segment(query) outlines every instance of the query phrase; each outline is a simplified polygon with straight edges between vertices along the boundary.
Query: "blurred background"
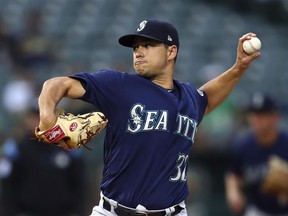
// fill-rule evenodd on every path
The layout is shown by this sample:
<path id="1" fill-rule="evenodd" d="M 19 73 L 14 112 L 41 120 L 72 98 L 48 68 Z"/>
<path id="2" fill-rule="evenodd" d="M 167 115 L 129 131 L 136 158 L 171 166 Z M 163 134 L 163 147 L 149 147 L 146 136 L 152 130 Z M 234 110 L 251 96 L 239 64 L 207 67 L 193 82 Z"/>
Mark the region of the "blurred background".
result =
<path id="1" fill-rule="evenodd" d="M 234 64 L 238 39 L 247 32 L 255 32 L 262 42 L 262 56 L 249 69 L 228 99 L 216 110 L 203 120 L 198 130 L 198 136 L 192 150 L 190 158 L 189 181 L 190 195 L 187 201 L 189 211 L 195 216 L 222 215 L 230 215 L 225 199 L 224 178 L 231 141 L 237 134 L 246 129 L 246 123 L 242 112 L 251 94 L 256 91 L 268 92 L 281 102 L 283 110 L 283 128 L 287 127 L 287 117 L 288 45 L 288 0 L 129 0 L 0 0 L 0 91 L 1 95 L 0 116 L 0 191 L 2 199 L 0 209 L 4 209 L 2 216 L 14 216 L 16 209 L 26 206 L 40 206 L 50 200 L 56 199 L 60 206 L 49 206 L 50 209 L 58 209 L 59 213 L 53 212 L 39 213 L 34 215 L 43 216 L 88 215 L 99 200 L 99 184 L 102 168 L 102 149 L 103 133 L 90 144 L 93 151 L 82 149 L 67 153 L 53 146 L 38 148 L 41 144 L 32 139 L 37 120 L 37 99 L 44 81 L 54 76 L 63 76 L 82 71 L 96 71 L 106 67 L 126 71 L 132 71 L 132 54 L 130 49 L 126 49 L 118 45 L 118 38 L 124 34 L 133 31 L 143 19 L 164 19 L 175 25 L 180 34 L 180 51 L 176 66 L 176 78 L 182 81 L 192 82 L 198 88 L 205 82 L 220 74 Z M 74 114 L 95 110 L 90 105 L 77 101 L 64 101 L 59 105 Z M 76 191 L 69 189 L 68 182 Z M 72 212 L 64 212 L 68 208 Z"/>

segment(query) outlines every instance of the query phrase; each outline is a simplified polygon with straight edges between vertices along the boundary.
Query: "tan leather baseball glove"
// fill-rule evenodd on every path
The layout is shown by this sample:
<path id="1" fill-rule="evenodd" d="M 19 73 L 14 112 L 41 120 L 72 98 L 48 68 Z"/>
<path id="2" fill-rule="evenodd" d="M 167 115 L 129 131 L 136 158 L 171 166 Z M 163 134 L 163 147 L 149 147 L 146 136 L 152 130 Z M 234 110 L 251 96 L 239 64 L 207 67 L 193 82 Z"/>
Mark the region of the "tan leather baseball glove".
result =
<path id="1" fill-rule="evenodd" d="M 278 197 L 284 197 L 288 198 L 288 162 L 285 160 L 277 156 L 272 156 L 269 161 L 267 176 L 266 177 L 262 184 L 262 190 L 267 193 L 272 194 Z"/>
<path id="2" fill-rule="evenodd" d="M 70 113 L 65 113 L 63 109 L 63 111 L 58 112 L 58 118 L 55 126 L 45 131 L 41 131 L 39 127 L 35 127 L 35 134 L 38 140 L 46 143 L 53 144 L 60 146 L 67 150 L 77 149 L 83 146 L 89 149 L 86 145 L 89 141 L 107 127 L 108 121 L 105 117 L 103 113 L 99 112 L 92 112 L 84 114 L 74 115 Z"/>

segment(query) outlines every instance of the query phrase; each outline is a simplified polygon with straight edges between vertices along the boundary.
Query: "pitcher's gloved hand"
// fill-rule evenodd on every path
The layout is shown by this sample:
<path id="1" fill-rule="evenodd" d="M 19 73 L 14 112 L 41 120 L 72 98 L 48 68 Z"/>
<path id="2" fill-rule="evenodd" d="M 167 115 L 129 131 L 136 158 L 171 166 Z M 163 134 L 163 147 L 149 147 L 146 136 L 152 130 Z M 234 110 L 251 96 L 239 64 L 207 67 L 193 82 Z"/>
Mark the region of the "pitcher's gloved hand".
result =
<path id="1" fill-rule="evenodd" d="M 83 146 L 89 149 L 86 145 L 89 141 L 107 127 L 108 121 L 105 117 L 103 113 L 99 112 L 92 112 L 84 114 L 74 115 L 70 113 L 66 113 L 63 111 L 58 114 L 58 118 L 56 124 L 51 128 L 47 130 L 43 131 L 38 127 L 35 128 L 35 134 L 38 140 L 47 143 L 56 145 L 62 147 L 66 150 L 70 150 L 79 148 Z"/>

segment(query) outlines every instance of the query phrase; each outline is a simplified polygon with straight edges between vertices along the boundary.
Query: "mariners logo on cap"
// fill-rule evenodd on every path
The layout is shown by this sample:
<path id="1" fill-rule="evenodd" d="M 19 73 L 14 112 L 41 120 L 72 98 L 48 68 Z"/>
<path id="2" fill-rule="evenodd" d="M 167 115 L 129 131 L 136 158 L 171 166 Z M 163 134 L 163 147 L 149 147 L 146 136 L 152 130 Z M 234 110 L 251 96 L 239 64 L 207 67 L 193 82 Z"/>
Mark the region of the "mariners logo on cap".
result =
<path id="1" fill-rule="evenodd" d="M 137 27 L 137 31 L 140 31 L 144 29 L 146 25 L 147 21 L 145 20 L 140 23 L 138 29 Z"/>

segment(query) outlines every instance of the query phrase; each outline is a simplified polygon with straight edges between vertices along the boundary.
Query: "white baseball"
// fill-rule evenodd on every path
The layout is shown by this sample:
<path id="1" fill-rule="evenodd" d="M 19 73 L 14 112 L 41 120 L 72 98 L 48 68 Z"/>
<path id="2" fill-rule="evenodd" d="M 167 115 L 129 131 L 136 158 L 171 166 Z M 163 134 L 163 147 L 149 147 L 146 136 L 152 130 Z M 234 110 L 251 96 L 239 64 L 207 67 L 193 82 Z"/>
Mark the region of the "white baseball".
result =
<path id="1" fill-rule="evenodd" d="M 261 41 L 256 37 L 252 37 L 251 39 L 247 40 L 246 39 L 243 43 L 243 50 L 249 55 L 254 54 L 252 53 L 258 52 L 261 48 Z"/>

